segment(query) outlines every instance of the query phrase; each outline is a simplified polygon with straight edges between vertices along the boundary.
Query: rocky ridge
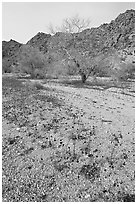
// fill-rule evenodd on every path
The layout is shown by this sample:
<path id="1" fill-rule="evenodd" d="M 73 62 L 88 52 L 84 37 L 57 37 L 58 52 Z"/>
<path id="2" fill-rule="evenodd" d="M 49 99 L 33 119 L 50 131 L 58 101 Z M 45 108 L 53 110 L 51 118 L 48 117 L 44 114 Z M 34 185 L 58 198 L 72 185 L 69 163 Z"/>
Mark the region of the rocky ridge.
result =
<path id="1" fill-rule="evenodd" d="M 11 57 L 15 55 L 16 55 L 16 54 L 22 45 L 22 44 L 16 41 L 11 39 L 10 41 L 2 41 L 2 55 L 3 59 L 5 57 Z"/>
<path id="2" fill-rule="evenodd" d="M 121 14 L 114 20 L 107 24 L 103 24 L 96 28 L 86 29 L 79 33 L 74 33 L 72 34 L 59 32 L 54 35 L 47 34 L 40 32 L 25 44 L 40 48 L 38 49 L 46 54 L 50 55 L 54 54 L 59 59 L 64 59 L 68 57 L 63 48 L 72 53 L 74 49 L 80 52 L 86 52 L 92 57 L 105 52 L 109 52 L 109 50 L 113 48 L 117 50 L 129 60 L 135 64 L 135 10 L 131 9 L 126 11 L 126 12 Z M 4 41 L 2 43 L 2 52 L 3 58 L 6 57 L 16 56 L 16 54 L 20 48 L 22 44 L 18 43 L 12 40 L 8 42 Z"/>
<path id="3" fill-rule="evenodd" d="M 133 10 L 127 10 L 125 13 L 121 14 L 114 20 L 113 20 L 108 24 L 104 24 L 96 28 L 87 29 L 79 33 L 71 34 L 61 33 L 59 32 L 52 36 L 43 33 L 39 33 L 26 43 L 33 46 L 36 46 L 41 49 L 42 47 L 45 52 L 48 50 L 55 49 L 63 46 L 67 49 L 73 49 L 73 48 L 90 52 L 90 55 L 95 54 L 102 52 L 106 49 L 112 48 L 113 47 L 117 49 L 118 50 L 122 50 L 127 51 L 128 54 L 133 54 L 134 56 L 135 42 L 135 11 Z"/>

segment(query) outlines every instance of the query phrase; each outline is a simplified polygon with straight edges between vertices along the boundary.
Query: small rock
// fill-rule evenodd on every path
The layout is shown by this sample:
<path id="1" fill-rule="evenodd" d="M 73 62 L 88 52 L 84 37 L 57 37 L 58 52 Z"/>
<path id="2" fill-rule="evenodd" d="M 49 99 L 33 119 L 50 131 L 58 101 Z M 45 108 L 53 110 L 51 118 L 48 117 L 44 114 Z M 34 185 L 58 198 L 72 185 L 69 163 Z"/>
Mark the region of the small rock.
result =
<path id="1" fill-rule="evenodd" d="M 19 129 L 21 128 L 16 128 L 17 131 L 21 130 Z"/>
<path id="2" fill-rule="evenodd" d="M 86 199 L 90 197 L 90 194 L 88 194 L 86 195 L 85 196 Z"/>

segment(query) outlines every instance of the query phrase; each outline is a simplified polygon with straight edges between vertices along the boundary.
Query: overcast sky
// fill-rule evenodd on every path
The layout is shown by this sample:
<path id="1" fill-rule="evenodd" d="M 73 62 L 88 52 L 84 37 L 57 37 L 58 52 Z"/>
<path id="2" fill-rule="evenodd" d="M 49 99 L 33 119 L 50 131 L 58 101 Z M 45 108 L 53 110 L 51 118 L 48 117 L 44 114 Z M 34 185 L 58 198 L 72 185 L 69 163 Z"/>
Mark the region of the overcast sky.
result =
<path id="1" fill-rule="evenodd" d="M 26 43 L 30 39 L 39 32 L 48 33 L 48 25 L 51 23 L 56 26 L 61 25 L 62 19 L 67 17 L 71 17 L 78 13 L 82 18 L 91 18 L 91 27 L 97 27 L 104 23 L 108 23 L 116 18 L 119 14 L 124 12 L 128 9 L 135 9 L 135 3 L 127 2 L 121 2 L 123 3 L 117 2 L 112 3 L 106 2 L 97 3 L 91 2 L 61 2 L 38 2 L 40 3 L 33 2 L 29 3 L 25 2 L 21 3 L 15 2 L 6 2 L 2 4 L 2 40 L 8 40 L 12 39 L 22 43 Z"/>

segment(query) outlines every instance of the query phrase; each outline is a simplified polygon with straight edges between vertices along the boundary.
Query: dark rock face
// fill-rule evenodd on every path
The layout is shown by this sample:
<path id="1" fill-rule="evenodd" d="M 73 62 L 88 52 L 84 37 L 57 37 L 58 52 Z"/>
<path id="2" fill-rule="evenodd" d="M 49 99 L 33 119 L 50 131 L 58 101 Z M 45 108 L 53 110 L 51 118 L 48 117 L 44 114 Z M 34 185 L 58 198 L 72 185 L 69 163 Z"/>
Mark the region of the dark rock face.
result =
<path id="1" fill-rule="evenodd" d="M 51 36 L 50 34 L 47 34 L 40 32 L 31 39 L 27 42 L 27 44 L 33 46 L 38 47 L 40 51 L 48 52 L 47 51 L 47 44 Z"/>
<path id="2" fill-rule="evenodd" d="M 135 45 L 135 11 L 133 10 L 129 10 L 124 13 L 125 14 L 120 14 L 116 19 L 112 21 L 108 24 L 104 24 L 100 26 L 97 28 L 93 28 L 86 30 L 85 30 L 77 35 L 77 39 L 76 46 L 79 47 L 81 46 L 87 50 L 91 50 L 91 52 L 95 52 L 96 53 L 101 52 L 106 48 L 111 48 L 113 47 L 119 50 L 123 49 L 127 49 L 129 52 L 129 50 L 134 51 Z"/>
<path id="3" fill-rule="evenodd" d="M 103 24 L 96 28 L 86 29 L 79 33 L 70 34 L 68 33 L 63 33 L 59 32 L 52 36 L 51 35 L 40 32 L 26 43 L 29 45 L 39 48 L 39 50 L 46 54 L 56 55 L 56 59 L 62 59 L 69 58 L 65 50 L 72 52 L 75 50 L 81 52 L 88 53 L 89 56 L 93 57 L 99 54 L 101 54 L 114 48 L 129 57 L 134 61 L 135 51 L 135 10 L 130 9 L 125 12 L 121 14 L 114 20 L 113 20 L 108 24 Z M 15 56 L 22 44 L 18 43 L 12 40 L 8 42 L 4 41 L 2 43 L 2 54 L 3 58 L 8 57 Z"/>
<path id="4" fill-rule="evenodd" d="M 6 67 L 6 69 L 10 70 L 10 68 L 12 65 L 16 65 L 18 61 L 18 54 L 20 49 L 22 45 L 22 44 L 18 42 L 11 39 L 11 40 L 7 42 L 8 41 L 2 41 L 2 53 L 3 65 L 1 66 Z M 6 65 L 4 65 L 4 62 L 6 62 Z M 3 68 L 2 69 L 3 71 Z"/>
<path id="5" fill-rule="evenodd" d="M 10 57 L 16 54 L 22 45 L 22 44 L 11 39 L 11 40 L 7 42 L 8 41 L 2 41 L 2 55 L 3 59 L 5 57 Z"/>

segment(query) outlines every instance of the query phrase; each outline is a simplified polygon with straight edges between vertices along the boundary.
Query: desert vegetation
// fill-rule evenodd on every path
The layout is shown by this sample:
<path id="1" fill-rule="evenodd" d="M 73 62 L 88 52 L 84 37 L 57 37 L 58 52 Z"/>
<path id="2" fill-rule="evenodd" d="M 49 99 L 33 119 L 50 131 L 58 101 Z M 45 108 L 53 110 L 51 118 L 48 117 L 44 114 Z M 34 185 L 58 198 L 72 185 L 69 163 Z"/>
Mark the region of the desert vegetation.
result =
<path id="1" fill-rule="evenodd" d="M 30 74 L 30 78 L 47 78 L 48 76 L 53 77 L 67 76 L 74 75 L 81 75 L 81 83 L 85 83 L 89 76 L 92 76 L 95 80 L 96 76 L 105 77 L 109 77 L 115 80 L 119 81 L 123 81 L 129 79 L 133 79 L 135 71 L 135 64 L 131 62 L 126 61 L 120 56 L 116 50 L 113 50 L 113 54 L 99 54 L 95 56 L 90 56 L 89 53 L 80 52 L 77 50 L 71 50 L 69 53 L 63 46 L 63 49 L 68 58 L 64 60 L 55 53 L 45 55 L 36 48 L 28 45 L 23 45 L 20 51 L 19 59 L 17 64 L 12 64 L 8 58 L 4 58 L 2 63 L 3 65 L 3 73 L 12 73 L 10 72 Z"/>
<path id="2" fill-rule="evenodd" d="M 45 78 L 47 70 L 47 66 L 45 57 L 44 56 L 39 50 L 40 49 L 34 48 L 28 45 L 23 45 L 20 51 L 20 57 L 18 66 L 18 70 L 22 73 L 30 74 L 31 78 Z"/>
<path id="3" fill-rule="evenodd" d="M 39 33 L 24 45 L 18 43 L 12 40 L 8 42 L 3 42 L 2 81 L 2 193 L 3 202 L 135 202 L 135 76 L 134 41 L 132 37 L 134 32 L 134 13 L 133 10 L 123 13 L 114 21 L 109 24 L 104 24 L 97 28 L 86 29 L 90 22 L 88 19 L 83 19 L 78 16 L 64 19 L 63 23 L 59 28 L 55 27 L 51 24 L 49 28 L 53 35 Z"/>
<path id="4" fill-rule="evenodd" d="M 61 26 L 53 28 L 53 25 L 49 26 L 49 30 L 52 35 L 49 34 L 39 33 L 30 40 L 26 45 L 22 45 L 13 40 L 9 41 L 9 50 L 8 47 L 8 43 L 4 42 L 3 45 L 3 72 L 18 72 L 30 74 L 31 78 L 38 78 L 57 77 L 69 75 L 81 75 L 81 83 L 85 83 L 89 76 L 96 78 L 96 76 L 105 77 L 105 76 L 110 77 L 117 81 L 127 80 L 129 78 L 134 78 L 135 68 L 134 38 L 134 22 L 133 11 L 123 13 L 123 16 L 127 16 L 126 19 L 130 19 L 125 26 L 118 30 L 123 21 L 123 17 L 121 16 L 117 18 L 115 22 L 108 24 L 104 24 L 96 29 L 88 29 L 91 20 L 82 18 L 78 15 L 72 16 L 74 17 L 64 19 Z M 115 36 L 112 39 L 111 36 Z"/>

